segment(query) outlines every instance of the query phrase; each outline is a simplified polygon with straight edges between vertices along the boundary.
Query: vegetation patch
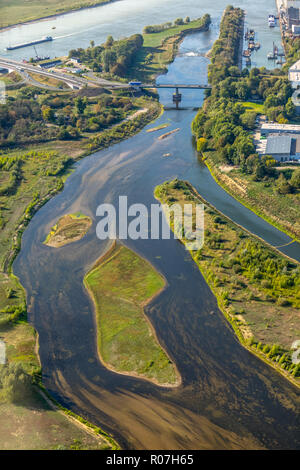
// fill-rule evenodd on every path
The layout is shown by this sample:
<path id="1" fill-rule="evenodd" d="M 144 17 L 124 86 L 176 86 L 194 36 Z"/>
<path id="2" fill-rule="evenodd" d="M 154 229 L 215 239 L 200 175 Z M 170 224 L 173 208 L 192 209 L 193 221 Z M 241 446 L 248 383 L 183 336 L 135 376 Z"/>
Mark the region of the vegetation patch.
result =
<path id="1" fill-rule="evenodd" d="M 159 385 L 166 386 L 174 386 L 179 384 L 179 376 L 174 365 L 158 342 L 153 328 L 143 311 L 144 307 L 164 288 L 165 282 L 162 276 L 145 260 L 124 246 L 116 243 L 106 255 L 99 260 L 89 273 L 85 276 L 84 283 L 92 297 L 95 305 L 98 330 L 98 344 L 100 357 L 107 367 L 117 372 L 136 376 L 150 380 Z"/>
<path id="2" fill-rule="evenodd" d="M 92 222 L 91 218 L 79 212 L 75 214 L 69 214 L 65 215 L 60 218 L 55 226 L 51 228 L 51 230 L 46 239 L 44 243 L 48 246 L 57 248 L 79 240 L 83 238 L 91 226 Z"/>
<path id="3" fill-rule="evenodd" d="M 61 14 L 72 10 L 76 10 L 109 2 L 113 0 L 43 0 L 42 2 L 39 0 L 29 0 L 24 2 L 24 0 L 11 0 L 8 2 L 1 2 L 0 10 L 1 24 L 2 28 L 12 25 L 35 20 L 53 15 Z"/>
<path id="4" fill-rule="evenodd" d="M 170 205 L 174 203 L 181 204 L 190 204 L 205 203 L 205 232 L 204 245 L 201 250 L 191 252 L 192 257 L 198 266 L 218 301 L 218 305 L 230 322 L 242 343 L 264 356 L 285 371 L 287 376 L 299 383 L 300 373 L 300 366 L 292 363 L 292 343 L 299 337 L 300 327 L 300 265 L 290 261 L 238 226 L 202 199 L 189 183 L 176 180 L 159 185 L 155 190 L 156 197 L 163 203 Z M 182 239 L 184 244 L 189 240 Z M 171 225 L 174 230 L 173 223 L 171 218 Z"/>

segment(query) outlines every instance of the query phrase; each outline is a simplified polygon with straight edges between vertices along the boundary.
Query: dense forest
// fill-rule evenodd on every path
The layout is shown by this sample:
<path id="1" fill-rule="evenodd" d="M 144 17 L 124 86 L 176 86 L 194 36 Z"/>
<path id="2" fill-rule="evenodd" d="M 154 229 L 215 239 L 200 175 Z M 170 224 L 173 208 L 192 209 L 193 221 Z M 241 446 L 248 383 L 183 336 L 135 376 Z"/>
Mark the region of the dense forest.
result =
<path id="1" fill-rule="evenodd" d="M 104 44 L 100 46 L 96 46 L 92 40 L 90 47 L 86 49 L 71 50 L 69 53 L 69 57 L 74 57 L 80 60 L 85 64 L 92 68 L 93 71 L 98 72 L 105 72 L 122 77 L 126 76 L 130 67 L 133 62 L 136 55 L 143 45 L 143 36 L 139 34 L 134 34 L 128 38 L 115 41 L 112 36 L 109 36 Z"/>

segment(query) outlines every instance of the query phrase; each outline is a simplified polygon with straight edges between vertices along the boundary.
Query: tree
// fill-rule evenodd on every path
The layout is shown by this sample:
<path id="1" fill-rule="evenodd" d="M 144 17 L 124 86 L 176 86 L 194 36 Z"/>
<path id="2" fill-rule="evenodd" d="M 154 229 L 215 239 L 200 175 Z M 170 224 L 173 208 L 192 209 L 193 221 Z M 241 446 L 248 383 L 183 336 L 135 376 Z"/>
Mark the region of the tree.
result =
<path id="1" fill-rule="evenodd" d="M 85 97 L 83 98 L 79 96 L 79 97 L 76 98 L 74 102 L 75 102 L 75 107 L 78 114 L 83 114 L 86 108 L 87 104 L 87 98 Z"/>
<path id="2" fill-rule="evenodd" d="M 31 385 L 31 378 L 24 370 L 20 363 L 13 363 L 0 367 L 0 388 L 4 399 L 10 402 L 18 403 L 22 401 L 28 397 L 30 393 Z"/>
<path id="3" fill-rule="evenodd" d="M 52 122 L 55 120 L 55 115 L 54 111 L 51 107 L 47 106 L 42 106 L 42 112 L 43 118 L 45 121 Z"/>
<path id="4" fill-rule="evenodd" d="M 105 45 L 106 49 L 107 48 L 111 47 L 114 43 L 114 40 L 112 36 L 110 34 L 107 38 Z"/>
<path id="5" fill-rule="evenodd" d="M 300 189 L 300 168 L 299 168 L 294 171 L 293 172 L 290 182 L 293 187 L 298 190 Z"/>
<path id="6" fill-rule="evenodd" d="M 185 19 L 185 23 L 190 23 L 190 18 L 188 15 Z"/>
<path id="7" fill-rule="evenodd" d="M 207 147 L 207 143 L 208 143 L 206 138 L 200 137 L 202 138 L 197 139 L 197 150 L 200 154 L 201 153 L 205 151 Z"/>
<path id="8" fill-rule="evenodd" d="M 281 194 L 288 194 L 292 192 L 292 190 L 291 186 L 286 179 L 283 174 L 284 173 L 281 173 L 278 179 L 276 184 L 278 193 Z"/>
<path id="9" fill-rule="evenodd" d="M 287 115 L 288 119 L 293 119 L 295 116 L 296 112 L 296 108 L 291 98 L 289 98 L 286 104 L 285 109 L 286 117 Z"/>
<path id="10" fill-rule="evenodd" d="M 94 48 L 95 44 L 95 42 L 96 41 L 92 40 L 90 42 L 90 47 L 93 48 Z"/>
<path id="11" fill-rule="evenodd" d="M 174 22 L 175 25 L 183 25 L 184 23 L 183 18 L 177 18 Z"/>

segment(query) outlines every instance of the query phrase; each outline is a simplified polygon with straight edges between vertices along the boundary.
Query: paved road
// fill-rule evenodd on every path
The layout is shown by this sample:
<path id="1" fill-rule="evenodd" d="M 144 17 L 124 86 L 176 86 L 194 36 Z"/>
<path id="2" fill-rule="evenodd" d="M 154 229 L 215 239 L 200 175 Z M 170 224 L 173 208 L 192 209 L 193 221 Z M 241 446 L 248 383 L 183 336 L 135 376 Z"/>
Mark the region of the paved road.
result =
<path id="1" fill-rule="evenodd" d="M 28 81 L 32 83 L 33 79 L 27 75 L 30 72 L 32 72 L 58 80 L 68 84 L 72 88 L 77 88 L 79 89 L 87 86 L 90 87 L 99 87 L 99 86 L 107 88 L 128 88 L 129 85 L 122 83 L 118 82 L 114 82 L 99 78 L 89 79 L 81 77 L 77 77 L 61 72 L 52 72 L 33 65 L 13 60 L 0 57 L 0 66 L 16 70 L 22 73 L 27 72 L 26 77 Z M 40 86 L 41 85 L 38 81 L 34 81 L 36 86 Z M 44 85 L 41 87 L 52 88 Z"/>

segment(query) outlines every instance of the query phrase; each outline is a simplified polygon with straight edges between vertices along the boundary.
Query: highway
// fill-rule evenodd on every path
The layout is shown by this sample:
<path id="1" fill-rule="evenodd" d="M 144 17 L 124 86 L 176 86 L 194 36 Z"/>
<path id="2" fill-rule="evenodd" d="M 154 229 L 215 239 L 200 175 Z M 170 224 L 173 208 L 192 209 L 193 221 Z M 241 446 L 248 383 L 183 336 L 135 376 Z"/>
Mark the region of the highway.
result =
<path id="1" fill-rule="evenodd" d="M 51 72 L 44 69 L 40 67 L 10 59 L 0 57 L 0 67 L 12 69 L 22 73 L 23 72 L 27 72 L 27 74 L 31 72 L 52 78 L 66 83 L 72 88 L 77 88 L 79 89 L 87 86 L 94 87 L 117 88 L 128 88 L 129 85 L 122 83 L 118 82 L 114 82 L 99 78 L 89 79 L 83 77 L 79 77 L 71 75 L 61 72 Z M 27 75 L 28 82 L 32 83 L 32 79 Z M 37 87 L 39 82 L 34 83 Z M 45 85 L 41 87 L 46 87 Z"/>

